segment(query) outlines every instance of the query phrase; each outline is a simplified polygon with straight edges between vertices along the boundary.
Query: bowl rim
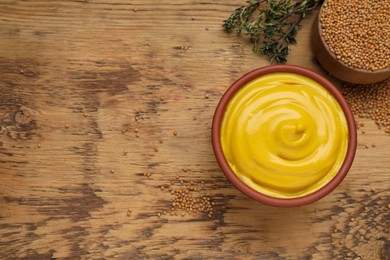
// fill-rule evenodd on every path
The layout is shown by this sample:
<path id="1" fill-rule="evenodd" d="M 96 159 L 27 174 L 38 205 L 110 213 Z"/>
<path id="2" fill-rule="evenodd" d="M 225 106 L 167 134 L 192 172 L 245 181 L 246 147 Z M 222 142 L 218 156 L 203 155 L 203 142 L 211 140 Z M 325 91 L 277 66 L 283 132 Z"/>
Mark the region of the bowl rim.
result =
<path id="1" fill-rule="evenodd" d="M 216 159 L 221 169 L 230 182 L 239 189 L 242 193 L 255 200 L 272 206 L 287 207 L 306 205 L 322 198 L 328 194 L 336 188 L 346 176 L 351 166 L 355 156 L 357 144 L 357 132 L 354 117 L 348 104 L 339 90 L 328 80 L 314 71 L 295 65 L 272 65 L 264 67 L 258 68 L 249 72 L 238 79 L 229 87 L 220 100 L 215 111 L 212 124 L 212 145 Z M 247 83 L 259 77 L 267 74 L 281 72 L 293 73 L 305 76 L 319 83 L 333 95 L 342 109 L 346 118 L 348 127 L 348 146 L 346 155 L 343 163 L 337 174 L 324 186 L 315 192 L 296 198 L 279 198 L 268 196 L 257 191 L 247 185 L 237 177 L 229 165 L 223 153 L 220 136 L 220 131 L 225 111 L 228 104 L 237 91 L 243 87 Z"/>

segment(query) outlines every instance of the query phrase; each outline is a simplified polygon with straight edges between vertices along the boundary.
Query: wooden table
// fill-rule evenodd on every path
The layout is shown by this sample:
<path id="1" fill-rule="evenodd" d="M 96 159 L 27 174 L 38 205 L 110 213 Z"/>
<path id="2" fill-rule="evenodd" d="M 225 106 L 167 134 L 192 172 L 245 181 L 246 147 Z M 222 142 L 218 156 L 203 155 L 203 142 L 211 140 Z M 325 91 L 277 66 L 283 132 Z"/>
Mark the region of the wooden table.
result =
<path id="1" fill-rule="evenodd" d="M 57 1 L 35 0 L 28 1 L 0 0 L 0 259 L 99 258 L 142 259 L 337 259 L 389 259 L 390 195 L 389 187 L 390 165 L 390 137 L 368 120 L 363 120 L 365 135 L 360 131 L 356 158 L 350 173 L 341 185 L 327 197 L 313 204 L 295 208 L 276 208 L 260 204 L 244 196 L 228 182 L 216 163 L 210 141 L 210 128 L 214 110 L 222 94 L 233 81 L 248 71 L 269 64 L 265 58 L 252 53 L 250 43 L 244 38 L 223 32 L 221 24 L 235 8 L 243 4 L 244 0 L 224 1 L 173 1 L 75 0 Z M 205 189 L 214 204 L 213 216 L 170 215 L 171 194 L 165 190 L 177 175 L 184 181 L 205 182 Z M 315 12 L 305 20 L 288 61 L 327 75 L 314 61 L 310 46 L 310 31 Z"/>

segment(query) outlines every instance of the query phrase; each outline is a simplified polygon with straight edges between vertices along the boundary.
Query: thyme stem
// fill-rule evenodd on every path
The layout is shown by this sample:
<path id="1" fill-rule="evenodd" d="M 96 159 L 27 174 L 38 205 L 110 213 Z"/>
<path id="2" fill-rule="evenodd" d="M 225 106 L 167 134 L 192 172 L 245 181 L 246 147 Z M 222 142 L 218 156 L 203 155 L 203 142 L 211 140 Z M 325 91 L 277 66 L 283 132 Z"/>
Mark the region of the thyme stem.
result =
<path id="1" fill-rule="evenodd" d="M 250 0 L 246 5 L 236 9 L 234 13 L 225 21 L 223 25 L 226 31 L 231 32 L 235 29 L 239 35 L 243 30 L 253 44 L 253 51 L 265 55 L 269 57 L 271 64 L 275 61 L 278 63 L 286 63 L 286 58 L 290 51 L 290 45 L 296 43 L 295 37 L 299 29 L 300 22 L 314 9 L 324 0 Z M 257 12 L 257 16 L 253 15 Z"/>

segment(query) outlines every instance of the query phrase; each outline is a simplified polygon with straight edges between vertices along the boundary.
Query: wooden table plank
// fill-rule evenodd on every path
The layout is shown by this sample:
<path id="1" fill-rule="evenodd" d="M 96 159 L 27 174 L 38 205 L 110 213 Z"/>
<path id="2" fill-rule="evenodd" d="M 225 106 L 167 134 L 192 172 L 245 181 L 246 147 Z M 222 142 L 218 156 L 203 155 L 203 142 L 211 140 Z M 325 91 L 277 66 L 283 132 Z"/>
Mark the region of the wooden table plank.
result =
<path id="1" fill-rule="evenodd" d="M 287 209 L 270 207 L 251 200 L 235 189 L 222 174 L 214 158 L 210 141 L 210 126 L 215 107 L 227 87 L 244 72 L 269 64 L 265 58 L 252 54 L 248 40 L 222 31 L 221 23 L 242 1 L 140 1 L 97 0 L 75 1 L 20 1 L 2 0 L 0 5 L 0 255 L 2 259 L 92 258 L 163 259 L 241 258 L 258 259 L 331 259 L 338 258 L 387 259 L 389 252 L 389 195 L 390 137 L 369 120 L 363 119 L 366 134 L 359 132 L 358 151 L 353 167 L 344 182 L 329 196 L 311 205 Z M 186 181 L 203 181 L 215 205 L 213 217 L 156 215 L 170 209 L 170 194 L 160 189 L 160 185 L 168 185 L 177 175 Z M 289 63 L 304 66 L 326 75 L 314 60 L 310 48 L 310 34 L 314 13 L 305 20 L 289 59 Z"/>

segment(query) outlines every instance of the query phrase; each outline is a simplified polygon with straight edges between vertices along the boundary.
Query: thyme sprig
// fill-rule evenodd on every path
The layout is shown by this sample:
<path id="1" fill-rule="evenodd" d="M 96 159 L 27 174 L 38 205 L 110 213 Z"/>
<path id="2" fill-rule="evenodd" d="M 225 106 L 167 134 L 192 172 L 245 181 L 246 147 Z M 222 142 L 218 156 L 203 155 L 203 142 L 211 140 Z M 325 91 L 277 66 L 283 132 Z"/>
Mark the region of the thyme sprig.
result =
<path id="1" fill-rule="evenodd" d="M 253 52 L 266 55 L 270 58 L 270 62 L 285 63 L 286 58 L 290 51 L 290 45 L 296 43 L 296 35 L 299 29 L 300 23 L 303 19 L 308 14 L 320 4 L 323 0 L 249 0 L 247 4 L 236 9 L 224 23 L 223 26 L 227 32 L 231 32 L 236 28 L 238 35 L 243 31 L 248 35 L 250 40 L 253 44 Z"/>

